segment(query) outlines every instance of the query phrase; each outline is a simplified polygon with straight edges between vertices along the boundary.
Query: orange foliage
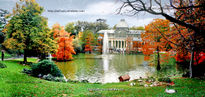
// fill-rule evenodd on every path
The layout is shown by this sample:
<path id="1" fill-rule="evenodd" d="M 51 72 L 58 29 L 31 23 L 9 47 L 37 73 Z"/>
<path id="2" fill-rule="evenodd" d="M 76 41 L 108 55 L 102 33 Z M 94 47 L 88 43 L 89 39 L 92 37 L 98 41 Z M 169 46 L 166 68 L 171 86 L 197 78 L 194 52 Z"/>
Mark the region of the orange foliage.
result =
<path id="1" fill-rule="evenodd" d="M 91 53 L 93 50 L 93 45 L 92 47 L 93 43 L 94 37 L 92 33 L 93 32 L 89 32 L 87 35 L 85 40 L 86 40 L 85 48 L 84 51 L 87 52 Z"/>
<path id="2" fill-rule="evenodd" d="M 99 47 L 97 47 L 98 51 L 98 52 L 102 53 L 102 48 L 103 50 L 102 43 L 104 35 L 103 34 L 99 34 L 99 36 L 103 37 L 99 39 L 98 40 L 97 46 Z"/>
<path id="3" fill-rule="evenodd" d="M 177 46 L 176 52 L 177 50 L 176 60 L 180 62 L 187 61 L 188 61 L 191 59 L 189 51 L 190 52 L 192 49 L 192 47 L 195 47 L 194 56 L 195 63 L 193 64 L 196 64 L 198 56 L 200 56 L 201 51 L 204 51 L 205 41 L 204 42 L 203 32 L 205 29 L 205 24 L 204 17 L 205 11 L 203 7 L 194 8 L 190 7 L 191 8 L 181 9 L 177 9 L 175 13 L 176 18 L 177 18 L 181 21 L 191 24 L 197 27 L 202 33 L 198 32 L 194 32 L 194 31 L 185 27 L 179 26 L 177 24 L 177 28 L 175 27 L 173 27 L 173 34 L 172 32 L 173 38 L 171 39 L 180 45 L 181 46 Z M 174 0 L 174 5 L 178 7 L 182 7 L 189 6 L 190 3 L 188 1 L 184 1 L 182 5 L 179 0 Z M 193 0 L 193 6 L 196 6 L 200 4 L 203 4 L 204 0 Z M 180 32 L 182 34 L 179 34 L 179 30 Z M 186 49 L 186 50 L 184 49 L 185 47 Z"/>
<path id="4" fill-rule="evenodd" d="M 169 50 L 168 47 L 169 45 L 170 47 L 170 43 L 164 39 L 162 35 L 160 34 L 162 33 L 166 34 L 170 33 L 170 22 L 168 20 L 162 19 L 155 19 L 154 21 L 149 24 L 145 27 L 145 34 L 144 32 L 141 36 L 144 43 L 144 45 L 142 47 L 143 54 L 148 55 L 153 54 L 153 51 L 156 51 L 158 47 L 159 49 L 159 51 L 165 51 Z"/>
<path id="5" fill-rule="evenodd" d="M 142 42 L 138 41 L 133 41 L 133 49 L 136 51 L 140 51 L 140 49 L 142 46 Z"/>
<path id="6" fill-rule="evenodd" d="M 53 36 L 55 40 L 56 38 L 58 45 L 57 53 L 52 56 L 58 57 L 57 58 L 57 60 L 69 60 L 73 59 L 72 56 L 72 54 L 76 54 L 74 50 L 73 43 L 72 45 L 73 37 L 75 36 L 70 36 L 70 33 L 66 32 L 62 26 L 61 28 L 59 24 L 55 24 L 53 27 L 53 33 L 54 31 Z"/>

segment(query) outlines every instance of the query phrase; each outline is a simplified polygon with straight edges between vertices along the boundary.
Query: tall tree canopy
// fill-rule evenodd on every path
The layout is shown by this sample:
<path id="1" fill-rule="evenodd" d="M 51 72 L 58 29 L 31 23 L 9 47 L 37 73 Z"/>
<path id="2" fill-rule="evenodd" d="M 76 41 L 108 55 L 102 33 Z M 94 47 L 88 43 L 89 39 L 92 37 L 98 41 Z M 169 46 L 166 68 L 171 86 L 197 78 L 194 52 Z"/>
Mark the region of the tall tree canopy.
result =
<path id="1" fill-rule="evenodd" d="M 55 56 L 53 57 L 57 57 L 57 61 L 58 60 L 64 61 L 73 59 L 72 54 L 76 54 L 76 51 L 75 53 L 73 45 L 72 41 L 73 43 L 73 37 L 75 36 L 70 36 L 71 33 L 66 32 L 63 27 L 62 27 L 57 23 L 58 24 L 54 24 L 52 28 L 53 36 L 56 41 L 57 41 L 58 45 L 57 53 L 53 55 Z"/>
<path id="2" fill-rule="evenodd" d="M 67 32 L 72 34 L 73 35 L 77 35 L 78 33 L 76 29 L 75 30 L 75 26 L 73 22 L 69 22 L 71 23 L 66 24 L 65 28 L 65 32 L 66 30 Z"/>
<path id="3" fill-rule="evenodd" d="M 1 48 L 1 43 L 3 43 L 5 38 L 4 33 L 1 31 L 3 30 L 5 25 L 6 25 L 6 21 L 5 17 L 8 13 L 9 14 L 7 10 L 0 9 L 0 46 Z"/>
<path id="4" fill-rule="evenodd" d="M 142 39 L 145 44 L 143 46 L 143 52 L 145 55 L 149 54 L 147 55 L 154 53 L 152 52 L 157 51 L 157 68 L 159 71 L 160 67 L 160 56 L 159 51 L 168 51 L 170 48 L 171 47 L 169 42 L 165 40 L 161 34 L 162 33 L 170 33 L 170 22 L 168 20 L 160 19 L 155 19 L 154 21 L 149 24 L 145 27 L 145 33 L 142 33 Z"/>
<path id="5" fill-rule="evenodd" d="M 119 12 L 124 13 L 126 13 L 130 15 L 135 15 L 141 12 L 147 12 L 154 15 L 160 15 L 164 17 L 168 20 L 172 22 L 173 22 L 174 28 L 172 29 L 176 29 L 177 33 L 174 32 L 170 37 L 164 38 L 172 44 L 176 45 L 179 49 L 180 45 L 181 47 L 186 49 L 191 54 L 189 67 L 190 77 L 192 77 L 192 66 L 194 62 L 195 52 L 200 52 L 205 51 L 205 38 L 204 40 L 205 34 L 204 35 L 205 26 L 204 28 L 205 20 L 204 22 L 205 14 L 205 1 L 203 0 L 168 0 L 170 1 L 162 0 L 121 0 L 123 1 L 123 5 L 119 8 Z M 179 38 L 177 39 L 184 42 L 180 42 L 176 41 L 174 42 L 168 39 L 172 39 Z M 170 11 L 174 11 L 174 13 L 170 15 Z M 177 44 L 180 43 L 182 44 Z"/>
<path id="6" fill-rule="evenodd" d="M 202 15 L 198 15 L 198 17 L 202 17 L 204 20 L 205 1 L 203 0 L 122 0 L 123 4 L 119 9 L 119 13 L 124 13 L 130 15 L 135 15 L 141 12 L 145 12 L 156 15 L 160 15 L 164 17 L 172 22 L 185 27 L 191 29 L 197 33 L 203 36 L 204 36 L 203 31 L 204 33 L 204 24 L 200 24 L 201 26 L 193 24 L 191 24 L 187 21 L 182 21 L 184 20 L 180 19 L 181 15 L 185 15 L 186 14 L 193 13 L 189 15 L 187 15 L 187 18 L 191 19 L 194 17 L 192 17 L 195 12 L 193 11 L 197 10 Z M 189 11 L 189 13 L 181 13 L 182 14 L 178 15 L 179 17 L 174 16 L 171 14 L 170 13 L 171 10 L 176 12 L 176 10 L 187 10 L 187 12 Z M 200 27 L 203 26 L 202 28 Z"/>
<path id="7" fill-rule="evenodd" d="M 51 39 L 51 33 L 48 27 L 47 23 L 47 19 L 41 15 L 43 11 L 43 8 L 34 0 L 20 0 L 17 4 L 16 2 L 16 6 L 13 10 L 13 13 L 11 14 L 10 15 L 11 18 L 6 26 L 4 30 L 4 32 L 6 35 L 6 41 L 3 43 L 6 48 L 14 50 L 23 50 L 24 52 L 24 61 L 26 64 L 27 60 L 28 51 L 33 50 L 31 51 L 35 51 L 43 55 L 47 54 L 51 52 L 55 52 L 56 48 L 56 43 L 55 41 Z"/>

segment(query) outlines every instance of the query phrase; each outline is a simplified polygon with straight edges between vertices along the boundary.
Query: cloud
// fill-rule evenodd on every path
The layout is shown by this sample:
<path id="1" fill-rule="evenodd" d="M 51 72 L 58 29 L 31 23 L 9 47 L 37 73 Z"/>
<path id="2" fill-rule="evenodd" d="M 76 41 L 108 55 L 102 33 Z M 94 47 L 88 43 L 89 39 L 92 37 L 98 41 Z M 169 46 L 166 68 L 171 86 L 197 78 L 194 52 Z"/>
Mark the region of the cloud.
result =
<path id="1" fill-rule="evenodd" d="M 117 9 L 118 7 L 119 9 L 119 3 L 107 1 L 103 1 L 89 5 L 88 6 L 85 11 L 86 11 L 86 14 L 93 15 L 108 15 L 115 14 L 115 12 Z"/>
<path id="2" fill-rule="evenodd" d="M 112 15 L 116 13 L 117 8 L 121 7 L 120 6 L 120 3 L 112 1 L 99 1 L 101 2 L 97 2 L 89 4 L 83 9 L 73 9 L 76 10 L 84 10 L 84 12 L 69 12 L 61 13 L 61 12 L 57 14 L 64 15 L 71 15 L 69 16 L 81 15 L 100 16 Z"/>
<path id="3" fill-rule="evenodd" d="M 6 1 L 7 2 L 18 2 L 20 0 L 0 0 L 4 2 Z"/>

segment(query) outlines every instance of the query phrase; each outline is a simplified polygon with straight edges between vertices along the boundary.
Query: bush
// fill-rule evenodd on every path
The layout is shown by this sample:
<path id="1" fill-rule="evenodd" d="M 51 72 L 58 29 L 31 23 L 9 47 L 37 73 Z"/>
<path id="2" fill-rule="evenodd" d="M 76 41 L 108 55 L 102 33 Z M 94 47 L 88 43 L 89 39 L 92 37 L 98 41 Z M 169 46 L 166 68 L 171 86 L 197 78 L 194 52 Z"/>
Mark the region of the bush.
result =
<path id="1" fill-rule="evenodd" d="M 56 77 L 55 76 L 54 81 L 59 82 L 66 82 L 66 80 L 62 77 Z"/>
<path id="2" fill-rule="evenodd" d="M 159 78 L 158 81 L 163 82 L 165 82 L 170 83 L 171 81 L 171 79 L 169 78 Z"/>
<path id="3" fill-rule="evenodd" d="M 55 77 L 50 74 L 46 74 L 48 75 L 44 75 L 42 78 L 46 80 L 53 81 L 54 81 Z"/>
<path id="4" fill-rule="evenodd" d="M 31 69 L 33 77 L 34 76 L 38 77 L 39 74 L 43 75 L 47 75 L 50 74 L 54 77 L 63 77 L 62 73 L 61 72 L 54 62 L 52 62 L 48 60 L 42 60 L 44 61 L 40 61 L 40 62 L 36 64 L 32 64 Z"/>
<path id="5" fill-rule="evenodd" d="M 22 72 L 27 74 L 31 74 L 32 71 L 26 68 L 24 68 Z"/>
<path id="6" fill-rule="evenodd" d="M 0 68 L 6 68 L 7 67 L 4 63 L 0 63 Z"/>

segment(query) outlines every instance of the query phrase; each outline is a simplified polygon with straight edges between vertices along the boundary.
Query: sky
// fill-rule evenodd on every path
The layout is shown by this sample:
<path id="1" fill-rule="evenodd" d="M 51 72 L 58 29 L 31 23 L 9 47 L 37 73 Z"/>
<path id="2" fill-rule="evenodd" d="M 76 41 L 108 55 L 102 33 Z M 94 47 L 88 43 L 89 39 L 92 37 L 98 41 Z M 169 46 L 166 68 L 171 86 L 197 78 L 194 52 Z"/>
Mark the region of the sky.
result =
<path id="1" fill-rule="evenodd" d="M 48 24 L 50 28 L 53 24 L 58 23 L 64 26 L 68 23 L 71 22 L 82 21 L 95 22 L 97 18 L 98 20 L 99 18 L 103 19 L 106 19 L 106 23 L 111 27 L 112 27 L 116 24 L 122 19 L 125 19 L 129 26 L 129 27 L 136 26 L 144 26 L 150 23 L 153 19 L 158 18 L 162 18 L 164 17 L 148 14 L 150 13 L 141 13 L 134 16 L 130 16 L 117 14 L 118 11 L 117 10 L 122 4 L 123 3 L 119 0 L 36 0 L 37 3 L 44 8 L 44 11 L 42 15 L 43 16 L 48 18 Z M 19 0 L 0 0 L 0 8 L 8 10 L 10 12 L 12 12 L 12 10 L 15 6 L 15 3 Z M 73 11 L 75 12 L 70 12 Z"/>

